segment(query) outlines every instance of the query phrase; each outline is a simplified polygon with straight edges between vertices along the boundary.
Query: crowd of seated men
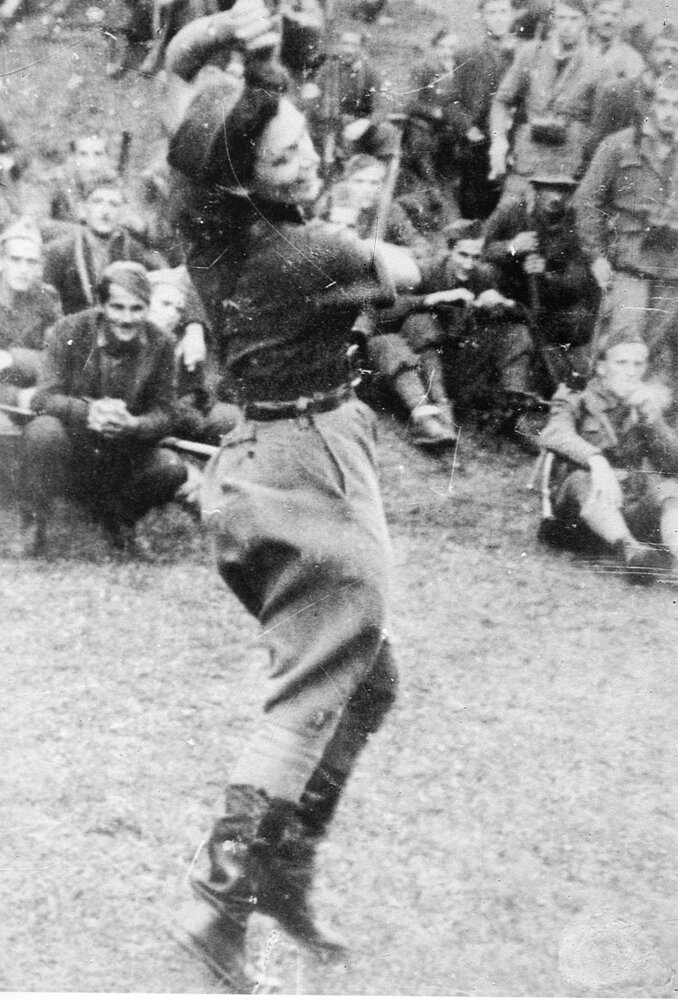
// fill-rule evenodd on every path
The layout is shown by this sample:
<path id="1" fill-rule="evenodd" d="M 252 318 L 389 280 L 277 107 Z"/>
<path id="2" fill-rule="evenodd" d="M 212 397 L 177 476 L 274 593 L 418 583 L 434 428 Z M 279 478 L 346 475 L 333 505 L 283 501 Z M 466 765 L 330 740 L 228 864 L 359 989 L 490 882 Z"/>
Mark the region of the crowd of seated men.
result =
<path id="1" fill-rule="evenodd" d="M 678 367 L 675 333 L 678 296 L 678 30 L 667 21 L 651 33 L 624 0 L 567 0 L 519 5 L 508 0 L 479 0 L 482 40 L 470 43 L 457 23 L 440 29 L 416 67 L 402 114 L 393 116 L 363 28 L 337 33 L 331 53 L 326 50 L 322 7 L 313 0 L 281 6 L 281 55 L 289 70 L 290 92 L 309 118 L 323 164 L 325 186 L 314 212 L 377 246 L 397 286 L 395 306 L 361 316 L 355 326 L 365 399 L 402 415 L 412 444 L 438 454 L 457 447 L 460 421 L 495 412 L 495 430 L 534 447 L 521 425 L 526 412 L 545 413 L 554 394 L 582 392 L 601 364 L 600 348 L 629 328 L 648 347 L 644 381 L 659 386 L 668 425 Z M 127 544 L 139 515 L 183 486 L 187 473 L 183 461 L 159 445 L 169 435 L 215 445 L 238 417 L 232 406 L 214 402 L 215 346 L 220 331 L 212 330 L 185 269 L 169 194 L 173 179 L 163 155 L 133 179 L 125 174 L 126 138 L 90 134 L 72 138 L 58 167 L 28 162 L 13 141 L 9 122 L 0 129 L 0 399 L 4 432 L 23 432 L 26 443 L 19 487 L 34 550 L 44 547 L 50 491 L 74 494 L 93 508 L 117 545 Z M 212 9 L 184 4 L 175 8 L 157 42 Z M 222 67 L 242 86 L 242 56 L 231 52 Z M 156 45 L 150 60 L 160 67 L 164 50 Z M 124 71 L 127 56 L 108 72 L 112 77 Z M 39 483 L 36 467 L 52 470 Z M 112 502 L 101 513 L 100 494 Z M 26 425 L 27 409 L 38 415 Z"/>

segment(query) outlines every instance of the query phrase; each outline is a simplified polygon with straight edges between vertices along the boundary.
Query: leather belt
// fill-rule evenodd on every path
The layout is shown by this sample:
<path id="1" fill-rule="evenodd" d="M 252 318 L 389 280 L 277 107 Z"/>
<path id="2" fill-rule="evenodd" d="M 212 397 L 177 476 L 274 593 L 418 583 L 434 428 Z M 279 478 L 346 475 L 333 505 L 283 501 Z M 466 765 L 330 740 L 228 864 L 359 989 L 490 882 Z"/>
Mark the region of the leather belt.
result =
<path id="1" fill-rule="evenodd" d="M 351 385 L 346 384 L 327 392 L 316 392 L 309 396 L 301 396 L 293 400 L 274 400 L 249 402 L 244 405 L 244 412 L 247 419 L 258 421 L 270 421 L 295 418 L 316 413 L 328 412 L 337 408 L 354 394 Z"/>

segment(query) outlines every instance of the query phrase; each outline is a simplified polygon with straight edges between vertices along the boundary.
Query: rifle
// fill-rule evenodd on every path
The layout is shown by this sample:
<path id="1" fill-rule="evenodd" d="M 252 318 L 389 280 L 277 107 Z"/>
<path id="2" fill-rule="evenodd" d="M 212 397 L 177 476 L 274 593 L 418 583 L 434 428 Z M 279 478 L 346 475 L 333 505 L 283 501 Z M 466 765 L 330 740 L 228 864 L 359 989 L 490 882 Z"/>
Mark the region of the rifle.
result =
<path id="1" fill-rule="evenodd" d="M 335 15 L 334 0 L 326 0 L 325 13 L 325 61 L 330 68 L 325 80 L 324 91 L 322 95 L 321 120 L 322 132 L 321 169 L 323 181 L 328 185 L 331 178 L 336 154 L 340 96 L 339 91 L 339 59 L 335 49 Z"/>
<path id="2" fill-rule="evenodd" d="M 394 196 L 400 170 L 402 155 L 402 147 L 403 129 L 408 117 L 404 114 L 390 114 L 388 120 L 397 126 L 388 169 L 381 191 L 373 235 L 374 240 L 383 240 Z"/>
<path id="3" fill-rule="evenodd" d="M 131 143 L 132 139 L 132 134 L 129 130 L 124 130 L 121 135 L 121 140 L 117 166 L 117 173 L 123 178 L 125 177 L 129 164 Z"/>
<path id="4" fill-rule="evenodd" d="M 158 442 L 159 446 L 190 454 L 200 458 L 208 458 L 213 456 L 219 449 L 215 446 L 183 439 L 172 436 L 168 436 Z M 34 410 L 6 404 L 0 404 L 0 412 L 14 418 L 21 424 L 27 423 L 38 415 Z"/>

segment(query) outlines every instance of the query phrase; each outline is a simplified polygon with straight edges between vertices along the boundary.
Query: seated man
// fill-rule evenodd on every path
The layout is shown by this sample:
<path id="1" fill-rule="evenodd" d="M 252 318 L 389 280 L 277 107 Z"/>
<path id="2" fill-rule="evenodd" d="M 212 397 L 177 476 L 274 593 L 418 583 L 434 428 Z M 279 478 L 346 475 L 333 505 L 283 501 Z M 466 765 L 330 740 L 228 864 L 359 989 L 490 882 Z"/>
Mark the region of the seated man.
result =
<path id="1" fill-rule="evenodd" d="M 530 319 L 530 330 L 534 343 L 533 372 L 535 387 L 541 395 L 551 396 L 561 382 L 566 381 L 574 388 L 582 388 L 589 373 L 589 350 L 600 299 L 599 288 L 579 240 L 571 200 L 577 184 L 570 176 L 557 174 L 532 176 L 525 197 L 501 202 L 488 222 L 484 248 L 485 257 L 498 268 L 498 286 L 503 294 L 523 304 Z"/>
<path id="2" fill-rule="evenodd" d="M 501 396 L 509 397 L 515 408 L 514 425 L 525 410 L 525 398 L 529 395 L 529 366 L 532 344 L 520 310 L 496 289 L 496 276 L 492 267 L 481 262 L 482 228 L 479 222 L 460 220 L 448 227 L 448 252 L 420 265 L 421 281 L 414 294 L 400 296 L 393 308 L 382 311 L 380 334 L 368 343 L 373 366 L 391 376 L 393 390 L 410 408 L 414 401 L 413 372 L 427 388 L 424 400 L 428 407 L 417 406 L 413 411 L 414 420 L 428 414 L 433 417 L 432 405 L 442 414 L 450 408 L 447 392 L 464 406 L 475 407 L 499 402 Z"/>
<path id="3" fill-rule="evenodd" d="M 147 320 L 151 286 L 144 268 L 132 262 L 115 262 L 106 269 L 99 285 L 100 306 L 60 320 L 48 337 L 43 375 L 31 404 L 38 415 L 25 429 L 21 483 L 22 521 L 28 533 L 26 551 L 35 554 L 45 549 L 46 525 L 52 498 L 66 494 L 82 502 L 107 529 L 116 548 L 134 549 L 134 523 L 153 507 L 170 501 L 187 476 L 185 466 L 172 452 L 158 447 L 158 443 L 171 429 L 174 416 L 174 342 Z"/>
<path id="4" fill-rule="evenodd" d="M 39 375 L 45 331 L 61 317 L 61 309 L 56 290 L 42 282 L 43 265 L 42 242 L 38 230 L 28 223 L 19 222 L 12 225 L 0 235 L 0 404 L 23 408 L 28 407 Z M 11 416 L 0 412 L 0 430 L 11 431 L 14 427 Z"/>
<path id="5" fill-rule="evenodd" d="M 628 330 L 611 335 L 599 351 L 596 373 L 581 393 L 563 387 L 554 395 L 552 413 L 541 437 L 543 446 L 565 460 L 562 481 L 556 486 L 554 511 L 557 522 L 576 533 L 583 526 L 612 548 L 632 581 L 651 582 L 654 574 L 678 558 L 678 434 L 668 425 L 663 412 L 669 402 L 666 388 L 645 380 L 649 355 L 648 348 L 640 335 Z"/>
<path id="6" fill-rule="evenodd" d="M 58 290 L 65 315 L 76 312 L 95 305 L 97 283 L 105 268 L 114 261 L 134 261 L 149 269 L 164 267 L 165 261 L 159 253 L 147 249 L 123 226 L 122 215 L 125 203 L 125 192 L 121 179 L 114 173 L 106 172 L 94 177 L 83 190 L 81 207 L 83 224 L 48 244 L 45 253 L 45 279 Z"/>

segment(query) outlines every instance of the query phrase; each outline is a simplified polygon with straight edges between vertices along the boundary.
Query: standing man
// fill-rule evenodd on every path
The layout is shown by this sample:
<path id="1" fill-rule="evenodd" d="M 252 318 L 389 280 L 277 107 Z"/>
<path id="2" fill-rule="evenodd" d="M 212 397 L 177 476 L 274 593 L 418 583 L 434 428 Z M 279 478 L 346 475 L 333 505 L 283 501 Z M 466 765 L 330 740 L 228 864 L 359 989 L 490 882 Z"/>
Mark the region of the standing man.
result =
<path id="1" fill-rule="evenodd" d="M 657 35 L 652 39 L 647 52 L 647 63 L 639 78 L 626 78 L 600 88 L 596 100 L 596 105 L 589 138 L 585 148 L 584 165 L 588 166 L 593 155 L 604 138 L 616 132 L 633 126 L 640 129 L 646 116 L 654 94 L 668 73 L 678 68 L 678 30 L 673 23 L 666 21 Z"/>
<path id="2" fill-rule="evenodd" d="M 81 208 L 83 224 L 47 245 L 45 256 L 45 277 L 57 290 L 60 296 L 64 312 L 68 314 L 92 307 L 96 301 L 96 285 L 106 267 L 114 261 L 134 261 L 151 270 L 164 266 L 165 262 L 160 254 L 145 247 L 123 227 L 122 218 L 125 202 L 125 191 L 119 175 L 110 172 L 93 177 L 85 188 Z"/>
<path id="3" fill-rule="evenodd" d="M 528 178 L 535 173 L 566 173 L 576 177 L 593 112 L 597 83 L 598 69 L 587 40 L 587 18 L 584 0 L 557 0 L 553 10 L 550 33 L 546 41 L 532 41 L 521 48 L 501 84 L 492 106 L 491 116 L 490 179 L 501 178 L 511 172 L 510 185 L 514 192 L 525 191 Z M 515 122 L 515 129 L 512 145 L 510 135 Z"/>
<path id="4" fill-rule="evenodd" d="M 637 80 L 642 74 L 645 64 L 641 54 L 623 39 L 625 5 L 623 0 L 597 0 L 593 5 L 589 40 L 599 68 L 599 78 L 602 85 L 613 85 L 622 80 Z"/>
<path id="5" fill-rule="evenodd" d="M 607 334 L 624 330 L 640 334 L 649 345 L 651 366 L 662 379 L 675 385 L 678 378 L 678 353 L 672 333 L 678 312 L 678 71 L 666 76 L 653 96 L 645 122 L 638 131 L 630 128 L 610 136 L 597 151 L 583 180 L 575 200 L 582 243 L 595 277 L 606 296 L 603 332 Z"/>
<path id="6" fill-rule="evenodd" d="M 43 375 L 33 398 L 33 409 L 39 414 L 25 430 L 22 475 L 22 521 L 28 533 L 26 551 L 36 555 L 45 549 L 47 520 L 53 497 L 68 495 L 83 503 L 103 525 L 117 549 L 134 549 L 134 523 L 153 507 L 170 501 L 187 476 L 184 464 L 171 452 L 158 447 L 158 441 L 172 429 L 174 399 L 174 341 L 146 320 L 152 291 L 144 268 L 132 262 L 116 262 L 105 270 L 99 286 L 100 306 L 60 320 L 48 337 Z"/>
<path id="7" fill-rule="evenodd" d="M 512 29 L 514 12 L 510 0 L 481 0 L 480 11 L 483 23 L 484 39 L 480 44 L 457 51 L 455 72 L 448 86 L 448 101 L 455 109 L 455 123 L 459 130 L 456 155 L 459 175 L 458 199 L 461 216 L 470 219 L 488 217 L 496 206 L 501 193 L 500 185 L 495 181 L 490 181 L 490 114 L 492 103 L 501 82 L 513 60 L 517 41 Z"/>
<path id="8" fill-rule="evenodd" d="M 28 406 L 39 375 L 45 331 L 61 317 L 61 310 L 57 292 L 42 281 L 43 269 L 42 243 L 39 231 L 29 223 L 17 222 L 0 234 L 0 403 L 24 408 Z M 0 413 L 0 430 L 11 430 L 14 425 L 8 415 Z"/>

